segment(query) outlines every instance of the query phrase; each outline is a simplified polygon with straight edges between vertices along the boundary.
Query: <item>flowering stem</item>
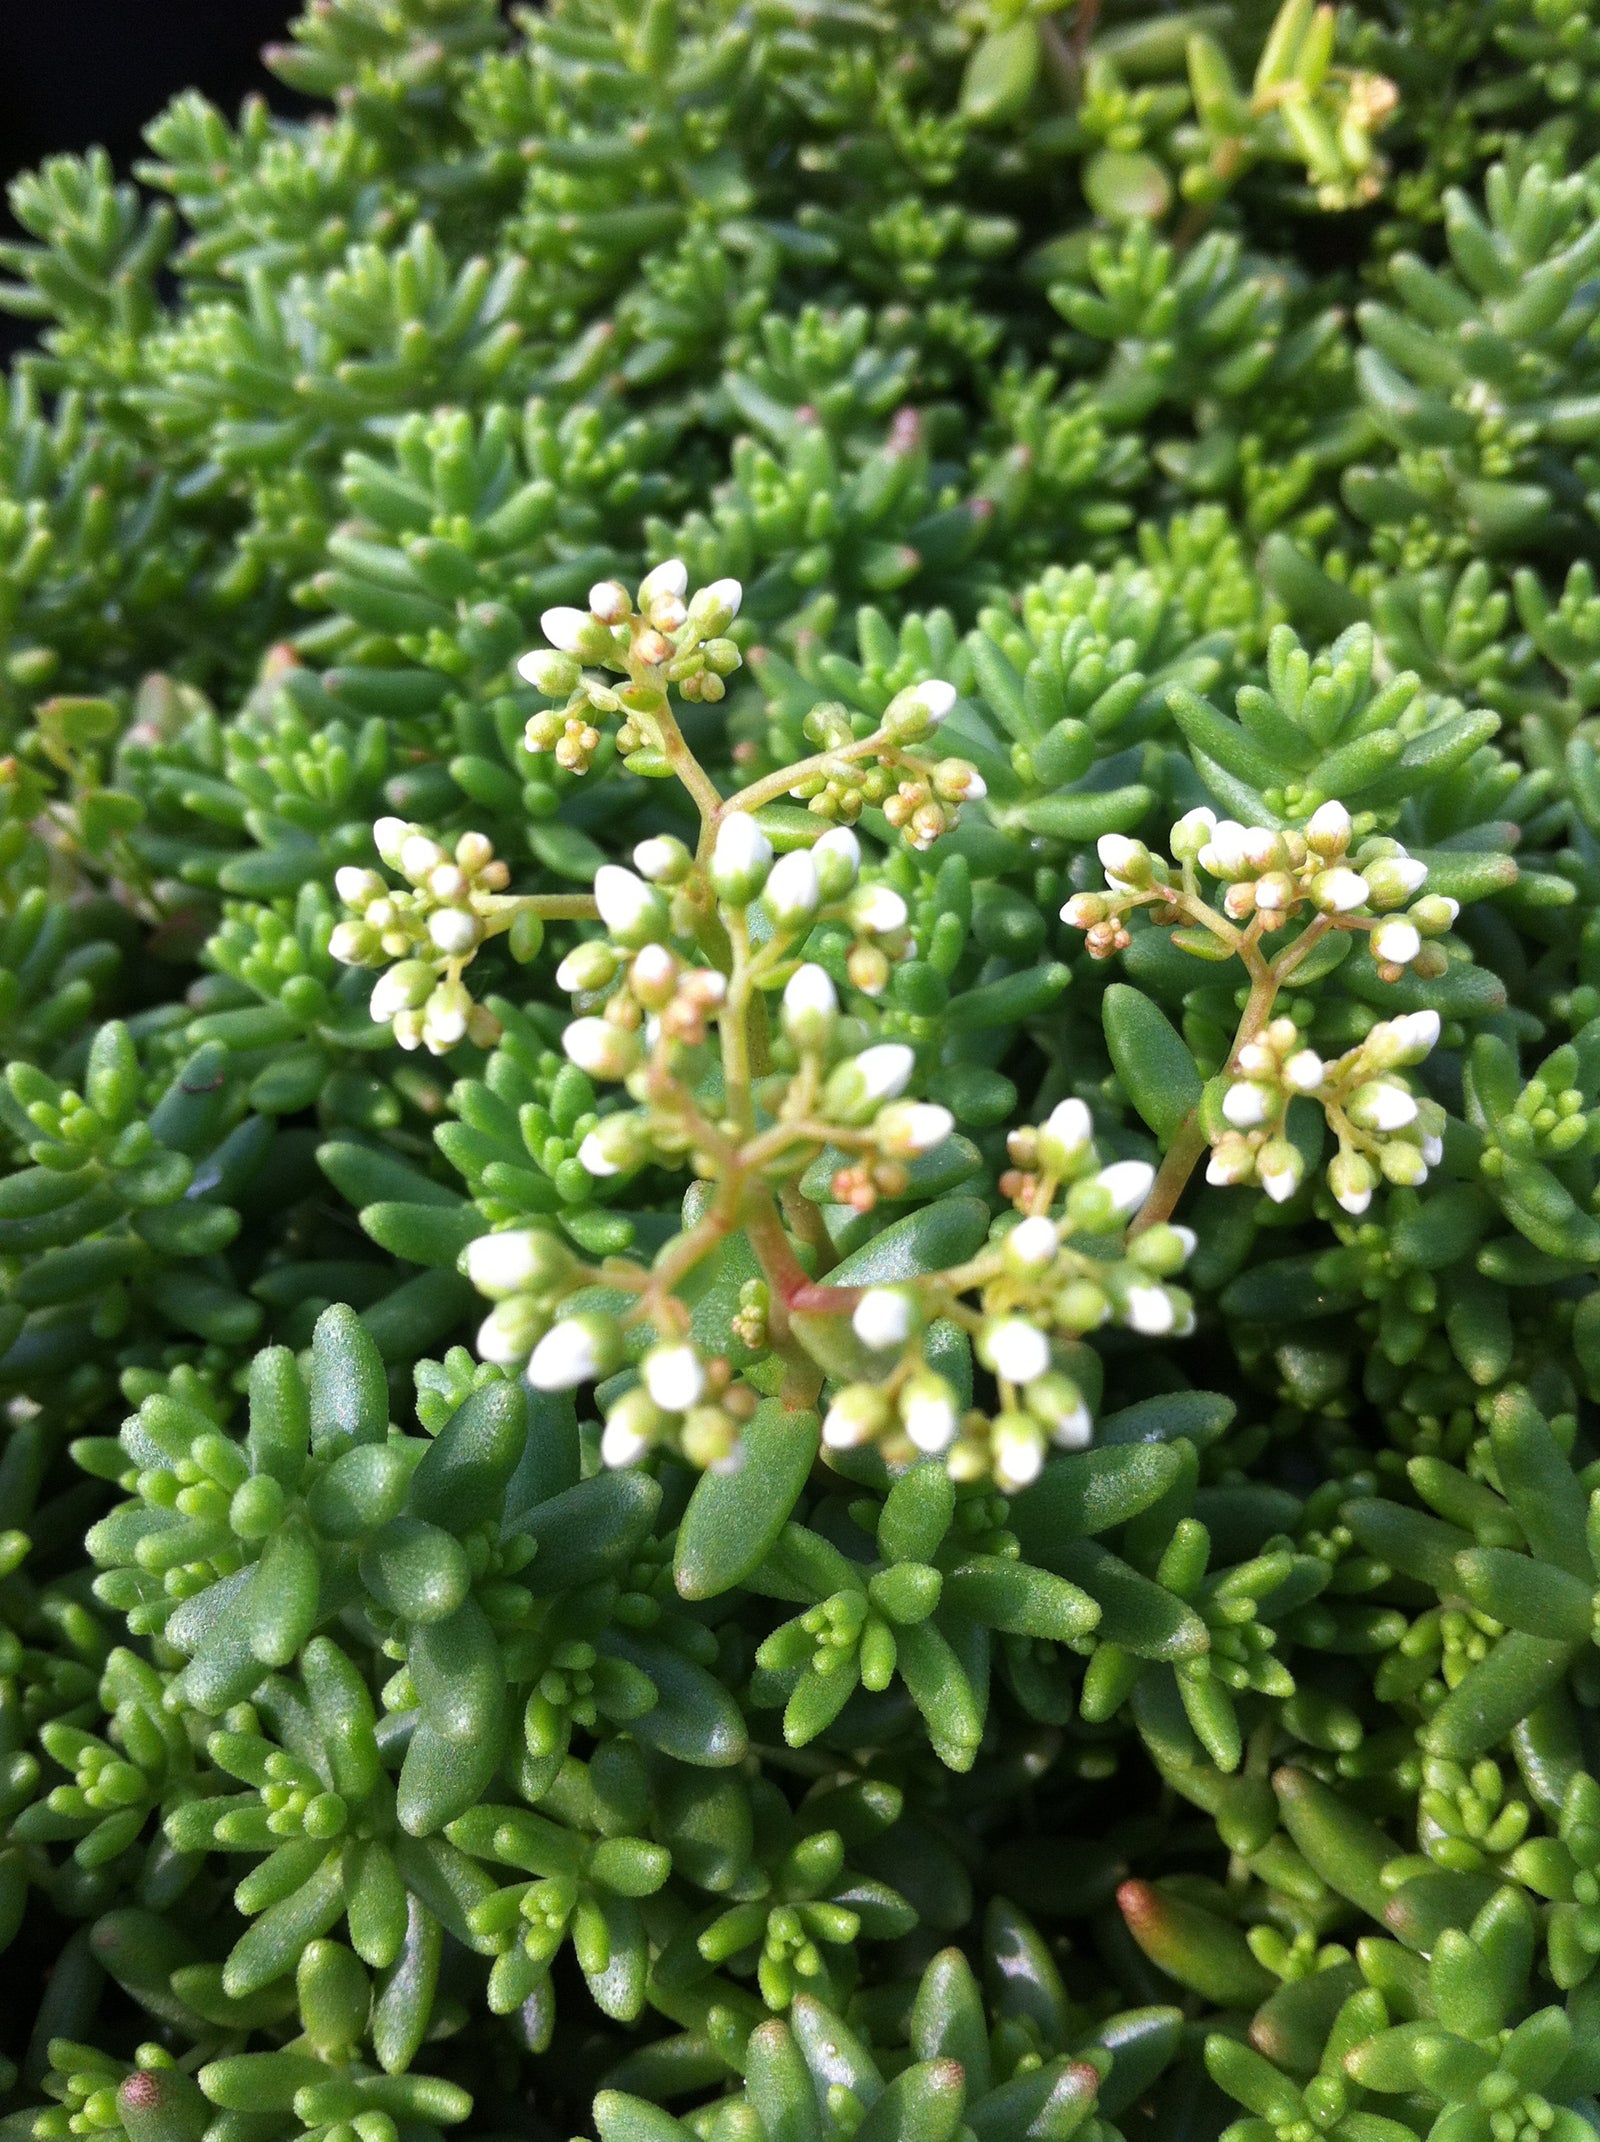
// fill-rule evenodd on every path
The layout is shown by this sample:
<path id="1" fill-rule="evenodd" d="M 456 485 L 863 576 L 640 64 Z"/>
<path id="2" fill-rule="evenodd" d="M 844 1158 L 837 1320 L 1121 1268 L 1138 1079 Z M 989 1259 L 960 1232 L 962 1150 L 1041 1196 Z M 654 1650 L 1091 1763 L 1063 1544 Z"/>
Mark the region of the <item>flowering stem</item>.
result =
<path id="1" fill-rule="evenodd" d="M 659 733 L 663 753 L 680 782 L 688 791 L 698 807 L 702 821 L 701 860 L 708 853 L 718 816 L 724 807 L 720 793 L 691 750 L 663 693 L 661 705 L 650 716 Z"/>
<path id="2" fill-rule="evenodd" d="M 495 900 L 491 911 L 495 916 L 505 915 L 507 928 L 517 913 L 531 913 L 547 920 L 598 920 L 599 910 L 593 894 L 556 894 L 552 893 L 509 897 Z"/>
<path id="3" fill-rule="evenodd" d="M 1171 1217 L 1198 1162 L 1208 1148 L 1209 1141 L 1197 1106 L 1186 1115 L 1165 1155 L 1151 1189 L 1127 1231 L 1130 1239 Z M 1263 962 L 1255 939 L 1248 934 L 1241 942 L 1241 953 L 1252 973 L 1252 985 L 1228 1058 L 1229 1065 L 1268 1022 L 1280 983 L 1280 969 Z M 1291 949 L 1298 956 L 1300 944 Z"/>
<path id="4" fill-rule="evenodd" d="M 851 744 L 819 753 L 750 784 L 720 805 L 721 813 L 753 812 L 771 802 L 780 801 L 811 774 L 826 773 L 834 766 L 868 757 L 881 750 L 886 741 L 881 730 Z"/>

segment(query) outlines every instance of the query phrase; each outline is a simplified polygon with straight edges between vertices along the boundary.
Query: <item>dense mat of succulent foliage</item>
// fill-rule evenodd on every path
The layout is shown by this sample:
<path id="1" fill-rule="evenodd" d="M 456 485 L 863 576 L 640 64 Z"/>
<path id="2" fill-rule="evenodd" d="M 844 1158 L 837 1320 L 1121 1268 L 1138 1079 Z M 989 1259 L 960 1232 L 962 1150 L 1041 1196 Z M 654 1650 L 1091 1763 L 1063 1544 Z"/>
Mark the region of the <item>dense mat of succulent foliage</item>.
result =
<path id="1" fill-rule="evenodd" d="M 0 303 L 37 323 L 0 423 L 0 1967 L 3 2142 L 436 2142 L 444 2129 L 623 2142 L 1210 2142 L 1584 2142 L 1600 2117 L 1600 970 L 1600 15 L 1590 0 L 1159 7 L 1146 0 L 568 0 L 509 19 L 491 0 L 314 0 L 270 62 L 310 117 L 176 100 L 132 182 L 92 155 L 18 181 Z"/>

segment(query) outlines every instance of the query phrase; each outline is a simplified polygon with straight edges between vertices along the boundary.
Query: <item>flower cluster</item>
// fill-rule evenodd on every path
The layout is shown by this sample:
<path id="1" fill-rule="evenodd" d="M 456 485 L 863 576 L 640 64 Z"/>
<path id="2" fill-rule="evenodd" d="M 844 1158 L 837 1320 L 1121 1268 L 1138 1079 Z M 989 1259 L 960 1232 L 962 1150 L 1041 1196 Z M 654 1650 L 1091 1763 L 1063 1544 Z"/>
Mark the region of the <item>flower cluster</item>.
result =
<path id="1" fill-rule="evenodd" d="M 616 747 L 635 772 L 668 772 L 671 746 L 661 724 L 671 722 L 664 691 L 671 685 L 687 700 L 714 704 L 725 696 L 725 679 L 740 667 L 740 650 L 726 634 L 739 613 L 743 592 L 737 579 L 717 580 L 687 600 L 688 574 L 683 561 L 671 558 L 645 575 L 634 599 L 618 580 L 602 581 L 590 589 L 588 610 L 561 605 L 544 611 L 540 624 L 551 646 L 525 654 L 516 666 L 523 679 L 548 698 L 565 698 L 565 706 L 531 716 L 524 735 L 529 751 L 552 753 L 558 765 L 576 774 L 589 771 L 601 741 L 593 717 L 620 718 Z M 627 680 L 614 687 L 593 669 Z"/>
<path id="2" fill-rule="evenodd" d="M 822 704 L 805 715 L 804 735 L 818 747 L 816 758 L 786 791 L 823 820 L 853 825 L 866 807 L 876 807 L 910 850 L 924 853 L 956 824 L 961 803 L 981 801 L 988 789 L 976 766 L 960 755 L 931 759 L 925 748 L 955 704 L 957 693 L 949 683 L 935 678 L 904 689 L 892 699 L 875 727 L 862 736 L 843 705 Z"/>
<path id="3" fill-rule="evenodd" d="M 1212 1145 L 1206 1180 L 1223 1186 L 1256 1182 L 1278 1203 L 1294 1195 L 1305 1175 L 1305 1159 L 1289 1133 L 1288 1110 L 1296 1098 L 1319 1102 L 1339 1144 L 1326 1174 L 1338 1204 L 1352 1216 L 1366 1212 L 1379 1181 L 1416 1188 L 1442 1156 L 1445 1112 L 1436 1101 L 1415 1095 L 1401 1073 L 1421 1063 L 1439 1040 L 1439 1015 L 1430 1009 L 1376 1023 L 1361 1043 L 1329 1063 L 1307 1044 L 1292 1019 L 1278 1017 L 1237 1051 L 1219 1109 L 1227 1127 Z"/>
<path id="4" fill-rule="evenodd" d="M 523 906 L 502 897 L 511 874 L 485 835 L 467 831 L 448 847 L 419 826 L 387 816 L 373 826 L 373 842 L 383 863 L 406 883 L 395 889 L 378 871 L 346 865 L 336 873 L 336 890 L 351 918 L 336 925 L 329 944 L 333 957 L 349 965 L 386 968 L 369 1000 L 373 1021 L 390 1026 L 400 1047 L 442 1055 L 465 1038 L 486 1047 L 498 1037 L 498 1022 L 469 996 L 460 974 L 487 938 L 510 930 L 516 956 L 532 959 L 542 938 L 542 923 Z"/>
<path id="5" fill-rule="evenodd" d="M 1211 930 L 1231 951 L 1247 929 L 1256 940 L 1308 915 L 1328 927 L 1368 931 L 1372 956 L 1383 980 L 1394 981 L 1409 967 L 1425 977 L 1441 971 L 1437 953 L 1425 952 L 1424 941 L 1447 933 L 1459 913 L 1458 902 L 1438 894 L 1417 899 L 1428 870 L 1392 839 L 1373 837 L 1352 850 L 1353 822 L 1344 805 L 1330 800 L 1316 809 L 1302 830 L 1244 826 L 1201 806 L 1187 813 L 1170 830 L 1171 853 L 1180 865 L 1180 878 L 1142 842 L 1115 834 L 1101 837 L 1097 850 L 1107 878 L 1107 892 L 1076 894 L 1062 908 L 1062 920 L 1085 931 L 1091 957 L 1107 958 L 1131 942 L 1124 918 L 1132 910 L 1146 908 L 1158 924 L 1191 921 Z M 1218 904 L 1229 930 L 1199 896 L 1197 871 L 1223 887 Z"/>

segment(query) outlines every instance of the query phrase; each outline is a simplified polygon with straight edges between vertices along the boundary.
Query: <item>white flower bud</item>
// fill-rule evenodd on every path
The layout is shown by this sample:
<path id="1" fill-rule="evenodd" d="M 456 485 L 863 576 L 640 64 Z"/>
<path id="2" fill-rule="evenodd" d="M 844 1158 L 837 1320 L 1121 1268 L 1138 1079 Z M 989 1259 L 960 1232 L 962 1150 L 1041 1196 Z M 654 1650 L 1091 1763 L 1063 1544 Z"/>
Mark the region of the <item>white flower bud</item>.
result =
<path id="1" fill-rule="evenodd" d="M 1353 912 L 1368 902 L 1369 890 L 1366 879 L 1354 870 L 1341 866 L 1320 872 L 1312 879 L 1310 889 L 1312 899 L 1319 911 L 1326 914 L 1340 914 Z"/>
<path id="2" fill-rule="evenodd" d="M 1233 1186 L 1250 1181 L 1255 1171 L 1254 1155 L 1250 1146 L 1241 1138 L 1230 1134 L 1221 1139 L 1211 1151 L 1207 1164 L 1206 1181 L 1215 1186 Z"/>
<path id="3" fill-rule="evenodd" d="M 1352 822 L 1349 812 L 1341 802 L 1330 800 L 1319 806 L 1305 826 L 1304 835 L 1308 848 L 1322 857 L 1334 857 L 1345 853 L 1352 836 Z"/>
<path id="4" fill-rule="evenodd" d="M 665 928 L 665 912 L 661 897 L 650 885 L 630 871 L 620 866 L 605 863 L 595 873 L 594 892 L 601 918 L 614 937 L 624 944 L 639 945 Z"/>
<path id="5" fill-rule="evenodd" d="M 599 940 L 586 940 L 565 957 L 556 970 L 555 983 L 559 989 L 572 994 L 588 994 L 605 988 L 615 978 L 619 963 L 614 948 Z"/>
<path id="6" fill-rule="evenodd" d="M 412 830 L 401 843 L 398 860 L 401 873 L 416 886 L 422 886 L 436 867 L 449 860 L 447 853 L 439 844 L 426 834 Z"/>
<path id="7" fill-rule="evenodd" d="M 1222 1113 L 1226 1121 L 1239 1130 L 1252 1129 L 1266 1122 L 1273 1112 L 1273 1098 L 1263 1086 L 1241 1081 L 1231 1086 L 1223 1097 Z"/>
<path id="8" fill-rule="evenodd" d="M 866 935 L 888 935 L 905 927 L 909 912 L 901 895 L 886 885 L 861 886 L 849 902 L 848 919 L 857 932 Z"/>
<path id="9" fill-rule="evenodd" d="M 1427 877 L 1427 866 L 1419 860 L 1403 855 L 1385 857 L 1363 864 L 1363 874 L 1367 879 L 1373 905 L 1380 909 L 1392 908 L 1409 899 L 1423 887 Z"/>
<path id="10" fill-rule="evenodd" d="M 592 1314 L 563 1318 L 542 1337 L 528 1364 L 527 1380 L 534 1389 L 548 1391 L 572 1389 L 583 1383 L 601 1380 L 613 1371 L 622 1355 L 621 1333 L 613 1318 Z"/>
<path id="11" fill-rule="evenodd" d="M 1326 1067 L 1322 1058 L 1312 1048 L 1301 1048 L 1288 1057 L 1283 1066 L 1282 1074 L 1284 1082 L 1292 1091 L 1301 1094 L 1311 1094 L 1322 1084 L 1326 1075 Z"/>
<path id="12" fill-rule="evenodd" d="M 643 1383 L 655 1405 L 668 1413 L 683 1413 L 699 1403 L 706 1389 L 706 1370 L 694 1346 L 688 1342 L 655 1346 L 644 1358 L 640 1368 Z"/>
<path id="13" fill-rule="evenodd" d="M 795 970 L 783 992 L 782 1017 L 784 1031 L 796 1048 L 812 1050 L 825 1049 L 833 1033 L 838 1014 L 838 1002 L 834 985 L 826 970 L 816 963 L 805 963 Z"/>
<path id="14" fill-rule="evenodd" d="M 1198 860 L 1207 873 L 1220 879 L 1233 879 L 1245 875 L 1249 867 L 1246 843 L 1246 828 L 1230 818 L 1216 822 L 1210 842 L 1200 851 Z"/>
<path id="15" fill-rule="evenodd" d="M 381 975 L 374 987 L 369 1002 L 370 1015 L 377 1024 L 388 1024 L 400 1010 L 420 1008 L 434 985 L 433 971 L 422 961 L 408 960 L 401 962 Z"/>
<path id="16" fill-rule="evenodd" d="M 903 1101 L 890 1103 L 877 1117 L 874 1127 L 880 1152 L 887 1158 L 909 1159 L 930 1151 L 949 1137 L 954 1128 L 954 1118 L 950 1111 L 939 1104 Z"/>
<path id="17" fill-rule="evenodd" d="M 1157 1284 L 1140 1282 L 1129 1287 L 1126 1299 L 1126 1324 L 1135 1332 L 1148 1336 L 1162 1336 L 1171 1332 L 1176 1319 L 1173 1301 L 1166 1289 Z"/>
<path id="18" fill-rule="evenodd" d="M 1417 1119 L 1418 1105 L 1414 1097 L 1400 1085 L 1387 1079 L 1377 1079 L 1361 1085 L 1351 1098 L 1347 1110 L 1350 1120 L 1362 1129 L 1380 1133 L 1393 1133 L 1406 1128 Z"/>
<path id="19" fill-rule="evenodd" d="M 688 608 L 688 617 L 693 627 L 695 638 L 701 641 L 721 637 L 739 613 L 743 592 L 742 585 L 736 578 L 722 578 L 697 591 Z"/>
<path id="20" fill-rule="evenodd" d="M 1273 1139 L 1257 1155 L 1257 1174 L 1262 1187 L 1273 1202 L 1283 1203 L 1298 1190 L 1304 1177 L 1304 1162 L 1297 1148 L 1288 1139 Z"/>
<path id="21" fill-rule="evenodd" d="M 475 916 L 460 908 L 448 907 L 437 910 L 429 917 L 428 928 L 430 938 L 439 951 L 452 958 L 461 957 L 474 950 L 480 939 L 481 925 Z"/>
<path id="22" fill-rule="evenodd" d="M 546 1233 L 532 1229 L 515 1229 L 479 1236 L 468 1244 L 464 1258 L 466 1276 L 477 1291 L 492 1299 L 501 1299 L 530 1290 L 544 1282 L 569 1259 L 552 1260 L 551 1247 L 559 1248 Z"/>
<path id="23" fill-rule="evenodd" d="M 641 1044 L 637 1035 L 597 1016 L 575 1020 L 563 1031 L 562 1044 L 568 1059 L 591 1077 L 614 1081 L 623 1079 L 640 1060 Z"/>
<path id="24" fill-rule="evenodd" d="M 1092 1118 L 1085 1103 L 1072 1097 L 1057 1104 L 1038 1133 L 1038 1150 L 1041 1163 L 1058 1174 L 1070 1168 L 1090 1145 L 1093 1132 Z"/>
<path id="25" fill-rule="evenodd" d="M 886 736 L 897 742 L 911 742 L 936 727 L 946 718 L 958 695 L 954 686 L 942 680 L 930 680 L 898 693 L 883 714 L 881 726 Z"/>
<path id="26" fill-rule="evenodd" d="M 1407 1141 L 1397 1139 L 1386 1142 L 1379 1153 L 1379 1164 L 1385 1180 L 1400 1187 L 1417 1187 L 1428 1178 L 1428 1164 L 1419 1147 Z"/>
<path id="27" fill-rule="evenodd" d="M 909 1378 L 899 1393 L 899 1416 L 907 1437 L 918 1450 L 930 1455 L 939 1455 L 955 1440 L 959 1426 L 959 1416 L 955 1393 L 945 1379 L 931 1372 L 923 1372 Z"/>
<path id="28" fill-rule="evenodd" d="M 335 872 L 335 888 L 340 898 L 346 905 L 362 911 L 373 901 L 384 897 L 389 889 L 376 871 L 346 864 Z"/>
<path id="29" fill-rule="evenodd" d="M 475 1346 L 481 1360 L 506 1367 L 526 1360 L 543 1331 L 545 1319 L 535 1304 L 523 1296 L 512 1296 L 498 1302 L 479 1328 Z"/>
<path id="30" fill-rule="evenodd" d="M 858 838 L 849 828 L 835 827 L 820 836 L 810 851 L 818 872 L 823 901 L 831 903 L 843 898 L 855 883 L 860 871 L 861 853 Z"/>
<path id="31" fill-rule="evenodd" d="M 887 1426 L 889 1417 L 888 1402 L 876 1387 L 866 1384 L 847 1385 L 836 1395 L 823 1422 L 822 1441 L 829 1449 L 850 1449 L 869 1442 Z"/>
<path id="32" fill-rule="evenodd" d="M 1042 1470 L 1044 1454 L 1041 1438 L 1022 1417 L 1007 1414 L 1001 1420 L 992 1439 L 993 1470 L 996 1483 L 1004 1492 L 1017 1492 L 1031 1484 Z"/>
<path id="33" fill-rule="evenodd" d="M 1342 1148 L 1328 1167 L 1328 1182 L 1337 1202 L 1346 1213 L 1356 1217 L 1363 1215 L 1369 1208 L 1376 1179 L 1373 1169 L 1364 1155 Z"/>
<path id="34" fill-rule="evenodd" d="M 1217 822 L 1214 811 L 1204 806 L 1187 811 L 1172 827 L 1169 839 L 1170 852 L 1179 860 L 1194 860 L 1212 842 Z"/>
<path id="35" fill-rule="evenodd" d="M 1136 888 L 1148 882 L 1150 875 L 1150 856 L 1145 844 L 1121 834 L 1110 833 L 1100 837 L 1097 843 L 1097 855 L 1109 882 L 1119 887 Z"/>
<path id="36" fill-rule="evenodd" d="M 472 999 L 460 983 L 442 982 L 432 990 L 423 1009 L 422 1040 L 432 1054 L 442 1054 L 457 1045 L 466 1035 L 473 1010 Z"/>
<path id="37" fill-rule="evenodd" d="M 609 1158 L 597 1132 L 589 1132 L 581 1142 L 577 1156 L 579 1162 L 588 1174 L 597 1179 L 602 1179 L 617 1175 L 622 1169 Z"/>
<path id="38" fill-rule="evenodd" d="M 567 698 L 577 685 L 582 674 L 580 661 L 572 653 L 554 646 L 532 650 L 519 657 L 516 666 L 518 675 L 529 685 L 546 697 L 556 699 Z"/>
<path id="39" fill-rule="evenodd" d="M 590 589 L 588 599 L 590 612 L 604 624 L 613 626 L 623 622 L 631 615 L 632 604 L 625 588 L 612 579 L 595 583 Z"/>
<path id="40" fill-rule="evenodd" d="M 908 1045 L 897 1043 L 880 1043 L 868 1047 L 853 1059 L 853 1068 L 863 1083 L 867 1099 L 876 1102 L 895 1099 L 903 1092 L 911 1076 L 915 1060 L 913 1051 Z"/>
<path id="41" fill-rule="evenodd" d="M 1372 1030 L 1364 1046 L 1369 1059 L 1383 1067 L 1419 1064 L 1438 1042 L 1441 1029 L 1440 1016 L 1436 1010 L 1427 1008 L 1402 1014 Z"/>
<path id="42" fill-rule="evenodd" d="M 710 865 L 710 877 L 720 897 L 737 907 L 747 904 L 761 889 L 772 866 L 774 850 L 752 815 L 735 811 L 722 820 L 718 828 Z"/>
<path id="43" fill-rule="evenodd" d="M 571 606 L 556 606 L 545 610 L 540 619 L 541 629 L 552 648 L 570 657 L 594 658 L 597 636 L 603 641 L 610 637 L 602 626 L 586 612 Z"/>
<path id="44" fill-rule="evenodd" d="M 693 865 L 693 857 L 684 843 L 673 836 L 654 836 L 638 843 L 633 852 L 633 863 L 640 876 L 653 884 L 676 885 L 688 874 Z"/>
<path id="45" fill-rule="evenodd" d="M 640 611 L 647 611 L 659 598 L 668 597 L 682 599 L 688 589 L 688 569 L 682 560 L 673 558 L 665 561 L 649 572 L 640 584 L 637 598 Z"/>
<path id="46" fill-rule="evenodd" d="M 331 957 L 343 964 L 356 965 L 366 964 L 366 955 L 372 942 L 367 925 L 353 920 L 336 924 L 330 935 L 329 952 Z"/>
<path id="47" fill-rule="evenodd" d="M 910 1336 L 913 1326 L 913 1302 L 902 1289 L 881 1286 L 868 1288 L 858 1301 L 852 1317 L 852 1329 L 862 1344 L 875 1351 L 885 1351 L 902 1347 Z"/>
<path id="48" fill-rule="evenodd" d="M 816 864 L 811 854 L 804 850 L 795 850 L 780 857 L 771 869 L 763 893 L 764 903 L 780 927 L 807 921 L 816 914 L 822 902 L 821 888 Z"/>
<path id="49" fill-rule="evenodd" d="M 1004 1237 L 1003 1254 L 1007 1265 L 1018 1274 L 1031 1275 L 1048 1267 L 1057 1255 L 1059 1240 L 1056 1224 L 1042 1214 L 1022 1218 Z"/>
<path id="50" fill-rule="evenodd" d="M 1421 948 L 1421 936 L 1410 922 L 1402 919 L 1384 921 L 1372 934 L 1371 943 L 1374 958 L 1381 963 L 1404 966 L 1416 958 Z"/>
<path id="51" fill-rule="evenodd" d="M 987 1322 L 980 1333 L 977 1344 L 978 1358 L 999 1377 L 1016 1384 L 1027 1384 L 1046 1373 L 1050 1363 L 1049 1346 L 1044 1332 L 1018 1315 Z"/>
<path id="52" fill-rule="evenodd" d="M 620 1470 L 638 1463 L 651 1449 L 650 1441 L 627 1420 L 609 1420 L 601 1431 L 600 1454 L 602 1464 L 609 1469 Z"/>
<path id="53" fill-rule="evenodd" d="M 1155 1171 L 1151 1165 L 1140 1161 L 1128 1160 L 1114 1163 L 1100 1171 L 1097 1181 L 1100 1188 L 1109 1198 L 1118 1216 L 1132 1213 L 1144 1202 L 1154 1181 Z"/>
<path id="54" fill-rule="evenodd" d="M 415 829 L 407 822 L 394 816 L 384 816 L 375 822 L 373 830 L 374 843 L 382 860 L 391 868 L 398 869 L 402 845 Z"/>

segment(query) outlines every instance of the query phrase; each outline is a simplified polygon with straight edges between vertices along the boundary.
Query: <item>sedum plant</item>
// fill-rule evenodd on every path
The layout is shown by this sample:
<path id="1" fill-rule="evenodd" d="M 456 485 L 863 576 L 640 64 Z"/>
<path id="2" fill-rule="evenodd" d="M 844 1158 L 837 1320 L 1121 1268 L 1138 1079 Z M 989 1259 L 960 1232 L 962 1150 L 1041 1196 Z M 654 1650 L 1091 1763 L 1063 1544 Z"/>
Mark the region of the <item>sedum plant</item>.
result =
<path id="1" fill-rule="evenodd" d="M 1120 2142 L 1577 2142 L 1600 2126 L 1600 745 L 1597 37 L 1587 0 L 1446 0 L 1443 6 L 713 0 L 318 0 L 267 54 L 298 115 L 179 97 L 128 175 L 94 151 L 17 180 L 0 303 L 33 325 L 0 414 L 0 1885 L 0 2142 L 488 2142 Z"/>

